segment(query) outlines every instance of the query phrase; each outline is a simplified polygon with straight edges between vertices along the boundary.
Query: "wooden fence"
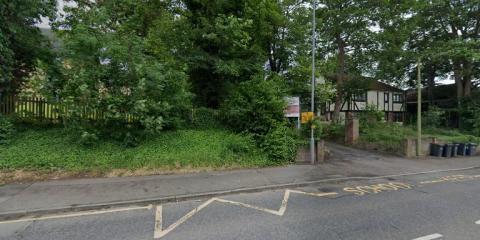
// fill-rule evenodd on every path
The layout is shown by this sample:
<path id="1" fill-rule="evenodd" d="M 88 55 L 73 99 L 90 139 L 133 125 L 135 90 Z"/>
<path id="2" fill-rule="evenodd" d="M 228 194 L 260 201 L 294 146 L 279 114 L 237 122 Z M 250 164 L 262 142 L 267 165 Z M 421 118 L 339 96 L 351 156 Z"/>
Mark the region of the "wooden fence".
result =
<path id="1" fill-rule="evenodd" d="M 0 97 L 0 114 L 9 116 L 13 116 L 25 120 L 36 120 L 52 122 L 60 122 L 60 120 L 69 116 L 68 107 L 59 101 L 50 101 L 44 98 L 24 98 L 11 95 Z M 84 107 L 80 117 L 87 120 L 97 120 L 104 119 L 105 117 L 104 113 L 100 111 L 91 109 Z M 133 122 L 137 119 L 131 114 L 125 114 L 121 117 L 128 122 Z"/>

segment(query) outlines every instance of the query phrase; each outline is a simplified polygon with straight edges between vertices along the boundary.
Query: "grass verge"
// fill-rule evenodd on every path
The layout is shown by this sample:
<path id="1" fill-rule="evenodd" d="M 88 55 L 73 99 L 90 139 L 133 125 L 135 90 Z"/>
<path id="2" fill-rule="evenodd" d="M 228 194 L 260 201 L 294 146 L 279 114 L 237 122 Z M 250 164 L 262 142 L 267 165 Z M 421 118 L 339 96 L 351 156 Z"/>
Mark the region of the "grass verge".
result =
<path id="1" fill-rule="evenodd" d="M 74 175 L 91 175 L 100 176 L 115 172 L 134 172 L 154 173 L 161 171 L 171 172 L 176 170 L 189 169 L 194 171 L 200 169 L 223 169 L 246 168 L 272 166 L 277 163 L 268 160 L 267 156 L 256 147 L 254 141 L 248 137 L 232 133 L 222 129 L 169 131 L 148 139 L 139 146 L 134 148 L 125 148 L 111 142 L 101 142 L 93 147 L 85 147 L 78 144 L 74 138 L 62 129 L 29 129 L 17 133 L 9 145 L 0 145 L 0 168 L 3 174 L 14 171 L 27 172 L 31 171 L 46 172 L 70 172 Z"/>

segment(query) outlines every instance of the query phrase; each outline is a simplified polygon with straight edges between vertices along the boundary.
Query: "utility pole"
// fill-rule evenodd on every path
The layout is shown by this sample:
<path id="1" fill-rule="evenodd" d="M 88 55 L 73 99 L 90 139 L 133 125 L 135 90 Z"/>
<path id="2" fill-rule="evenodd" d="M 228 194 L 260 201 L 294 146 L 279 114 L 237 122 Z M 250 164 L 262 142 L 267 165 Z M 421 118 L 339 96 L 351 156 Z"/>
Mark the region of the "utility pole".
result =
<path id="1" fill-rule="evenodd" d="M 311 111 L 313 114 L 313 118 L 315 118 L 315 99 L 314 101 L 315 93 L 315 62 L 316 40 L 316 0 L 313 0 L 313 7 L 312 28 L 312 70 L 311 91 Z M 310 131 L 310 148 L 311 164 L 315 164 L 315 154 L 316 156 L 315 151 L 314 127 L 312 123 Z"/>
<path id="2" fill-rule="evenodd" d="M 420 56 L 417 61 L 417 112 L 417 135 L 416 154 L 418 158 L 421 154 L 421 148 L 422 128 L 422 115 L 421 117 L 422 111 L 422 100 L 421 79 L 421 61 Z"/>

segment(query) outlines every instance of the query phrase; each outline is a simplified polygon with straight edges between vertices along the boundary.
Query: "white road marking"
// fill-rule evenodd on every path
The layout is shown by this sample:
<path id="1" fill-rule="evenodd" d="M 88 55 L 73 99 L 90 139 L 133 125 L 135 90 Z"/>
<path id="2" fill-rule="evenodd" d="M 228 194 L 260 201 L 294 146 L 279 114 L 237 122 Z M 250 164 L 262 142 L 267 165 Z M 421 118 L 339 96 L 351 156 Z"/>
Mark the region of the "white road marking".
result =
<path id="1" fill-rule="evenodd" d="M 155 220 L 156 218 L 154 233 L 154 239 L 158 239 L 161 238 L 169 233 L 199 212 L 210 204 L 216 201 L 221 203 L 225 203 L 248 208 L 272 214 L 278 216 L 283 216 L 287 208 L 290 193 L 295 193 L 307 195 L 311 196 L 322 197 L 336 195 L 338 194 L 334 192 L 328 193 L 311 193 L 294 190 L 287 189 L 284 194 L 284 196 L 280 207 L 278 210 L 274 210 L 260 207 L 244 203 L 218 198 L 212 198 L 205 202 L 188 213 L 174 223 L 163 230 L 162 221 L 162 205 L 157 206 L 156 215 Z"/>
<path id="2" fill-rule="evenodd" d="M 479 220 L 475 222 L 475 224 L 480 225 L 480 220 Z"/>
<path id="3" fill-rule="evenodd" d="M 162 230 L 162 217 L 160 217 L 156 216 L 156 217 L 158 224 L 155 225 L 154 236 L 155 239 L 161 238 L 167 234 L 178 226 L 183 223 L 194 215 L 199 211 L 206 207 L 207 206 L 214 201 L 215 201 L 215 198 L 212 198 L 199 206 L 188 213 L 164 230 Z M 162 214 L 162 210 L 158 211 L 158 207 L 160 207 L 160 210 L 162 206 L 158 206 L 157 206 L 157 210 L 156 213 Z"/>
<path id="4" fill-rule="evenodd" d="M 416 238 L 412 240 L 431 240 L 438 239 L 443 237 L 443 235 L 436 233 L 434 234 L 433 234 L 417 238 Z"/>
<path id="5" fill-rule="evenodd" d="M 0 221 L 0 224 L 15 223 L 43 220 L 59 219 L 63 218 L 78 217 L 96 215 L 111 213 L 122 212 L 136 210 L 148 210 L 152 209 L 153 205 L 149 205 L 149 206 L 142 207 L 138 207 L 120 208 L 108 210 L 92 211 L 87 211 L 75 213 L 59 215 L 55 215 L 36 217 L 18 219 L 14 220 Z"/>

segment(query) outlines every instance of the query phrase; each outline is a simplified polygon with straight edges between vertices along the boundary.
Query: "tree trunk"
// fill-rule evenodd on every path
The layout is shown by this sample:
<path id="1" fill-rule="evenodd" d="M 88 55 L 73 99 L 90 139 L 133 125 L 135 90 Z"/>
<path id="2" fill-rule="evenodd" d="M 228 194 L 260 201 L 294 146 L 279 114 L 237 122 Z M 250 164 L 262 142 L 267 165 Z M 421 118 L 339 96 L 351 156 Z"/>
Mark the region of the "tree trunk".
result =
<path id="1" fill-rule="evenodd" d="M 464 72 L 463 79 L 463 95 L 464 97 L 468 97 L 471 96 L 472 80 L 472 64 L 471 62 L 467 60 L 464 64 L 464 69 L 463 74 Z"/>
<path id="2" fill-rule="evenodd" d="M 453 65 L 454 77 L 457 91 L 456 95 L 457 99 L 457 103 L 460 104 L 460 101 L 461 99 L 464 95 L 464 87 L 462 79 L 461 68 L 459 61 L 454 61 Z"/>
<path id="3" fill-rule="evenodd" d="M 343 90 L 342 90 L 345 79 L 345 43 L 341 37 L 340 35 L 337 36 L 338 56 L 338 66 L 337 81 L 336 85 L 337 89 L 337 94 L 336 94 L 334 111 L 333 116 L 333 121 L 338 123 L 340 120 L 340 113 L 343 103 L 344 97 Z"/>
<path id="4" fill-rule="evenodd" d="M 435 86 L 435 80 L 436 74 L 435 76 L 436 71 L 436 67 L 434 66 L 430 66 L 428 70 L 427 83 L 427 88 L 428 102 L 430 106 L 433 104 L 434 99 L 434 95 L 433 91 Z"/>

